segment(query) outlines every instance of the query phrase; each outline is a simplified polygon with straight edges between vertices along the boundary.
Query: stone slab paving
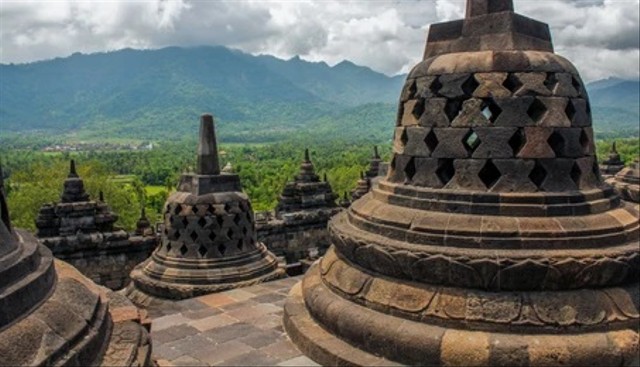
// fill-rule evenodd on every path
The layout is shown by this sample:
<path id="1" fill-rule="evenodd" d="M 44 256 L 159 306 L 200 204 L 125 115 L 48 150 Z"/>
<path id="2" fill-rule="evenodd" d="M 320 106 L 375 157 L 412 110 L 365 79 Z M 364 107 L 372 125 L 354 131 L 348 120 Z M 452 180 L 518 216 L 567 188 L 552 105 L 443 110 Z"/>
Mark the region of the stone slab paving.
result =
<path id="1" fill-rule="evenodd" d="M 232 290 L 180 301 L 156 300 L 148 308 L 149 316 L 153 319 L 152 326 L 153 353 L 160 366 L 319 366 L 314 362 L 303 355 L 289 339 L 282 326 L 283 305 L 290 288 L 302 278 L 292 277 L 245 288 Z"/>

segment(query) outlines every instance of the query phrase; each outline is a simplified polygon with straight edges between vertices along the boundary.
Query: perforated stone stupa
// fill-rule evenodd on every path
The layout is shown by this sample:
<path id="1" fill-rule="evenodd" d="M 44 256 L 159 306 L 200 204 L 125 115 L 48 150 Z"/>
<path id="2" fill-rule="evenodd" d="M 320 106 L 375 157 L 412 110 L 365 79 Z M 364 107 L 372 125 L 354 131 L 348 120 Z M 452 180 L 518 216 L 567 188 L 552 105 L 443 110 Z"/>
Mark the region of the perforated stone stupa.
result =
<path id="1" fill-rule="evenodd" d="M 636 159 L 630 166 L 623 169 L 616 174 L 613 178 L 609 178 L 607 182 L 613 185 L 618 191 L 622 195 L 623 199 L 635 203 L 640 203 L 640 161 Z"/>
<path id="2" fill-rule="evenodd" d="M 639 238 L 638 207 L 624 202 L 600 176 L 595 155 L 589 100 L 580 77 L 572 63 L 554 53 L 548 25 L 514 13 L 511 0 L 468 0 L 466 19 L 431 26 L 423 60 L 411 71 L 401 94 L 390 173 L 374 189 L 328 223 L 333 246 L 293 289 L 285 306 L 284 325 L 290 337 L 309 357 L 322 364 L 387 365 L 391 364 L 484 366 L 591 365 L 638 365 L 639 277 Z"/>
<path id="3" fill-rule="evenodd" d="M 370 191 L 372 186 L 371 179 L 363 172 L 360 173 L 360 178 L 357 182 L 355 189 L 351 191 L 351 200 L 354 201 L 359 199 L 365 195 Z"/>
<path id="4" fill-rule="evenodd" d="M 617 150 L 615 141 L 613 142 L 611 148 L 608 159 L 604 161 L 600 164 L 600 171 L 603 177 L 607 178 L 615 175 L 622 170 L 626 166 L 622 160 L 620 155 Z"/>
<path id="5" fill-rule="evenodd" d="M 94 284 L 67 263 L 54 259 L 50 250 L 38 243 L 35 237 L 26 232 L 12 229 L 0 176 L 0 366 L 56 365 L 79 366 L 99 365 L 112 366 L 151 366 L 151 348 L 146 317 L 124 297 Z"/>
<path id="6" fill-rule="evenodd" d="M 132 283 L 126 290 L 127 295 L 136 303 L 145 304 L 154 297 L 176 299 L 182 299 L 232 288 L 240 287 L 281 277 L 284 273 L 276 259 L 263 244 L 257 241 L 253 213 L 248 196 L 243 193 L 239 178 L 236 174 L 220 172 L 213 120 L 212 115 L 203 115 L 201 119 L 196 172 L 183 174 L 176 192 L 166 200 L 164 216 L 164 231 L 159 245 L 150 257 L 131 272 Z"/>
<path id="7" fill-rule="evenodd" d="M 157 239 L 153 231 L 131 235 L 122 229 L 114 226 L 118 217 L 103 200 L 93 201 L 85 190 L 83 181 L 77 174 L 75 161 L 70 160 L 70 173 L 64 183 L 60 202 L 42 206 L 36 220 L 37 236 L 41 243 L 50 248 L 54 256 L 68 262 L 97 283 L 115 290 L 122 288 L 128 284 L 130 271 L 138 264 L 147 258 L 156 247 Z"/>
<path id="8" fill-rule="evenodd" d="M 299 172 L 292 181 L 287 182 L 280 197 L 274 214 L 270 220 L 257 222 L 258 238 L 266 244 L 272 252 L 280 256 L 285 256 L 288 264 L 294 264 L 308 257 L 311 252 L 315 254 L 324 254 L 330 243 L 327 231 L 327 223 L 330 217 L 342 210 L 336 203 L 337 195 L 333 192 L 332 188 L 325 175 L 323 180 L 316 174 L 314 166 L 310 159 L 309 150 L 306 148 Z"/>

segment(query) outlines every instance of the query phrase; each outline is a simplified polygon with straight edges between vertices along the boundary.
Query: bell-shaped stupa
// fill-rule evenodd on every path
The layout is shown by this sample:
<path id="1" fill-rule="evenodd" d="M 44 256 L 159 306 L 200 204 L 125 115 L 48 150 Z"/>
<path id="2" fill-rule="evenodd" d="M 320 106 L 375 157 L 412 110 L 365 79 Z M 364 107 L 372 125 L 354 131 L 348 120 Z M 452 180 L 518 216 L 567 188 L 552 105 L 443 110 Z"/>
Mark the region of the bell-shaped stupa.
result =
<path id="1" fill-rule="evenodd" d="M 326 365 L 519 365 L 638 365 L 639 275 L 638 207 L 625 202 L 602 180 L 596 161 L 588 96 L 578 72 L 568 60 L 554 54 L 548 25 L 514 13 L 512 0 L 468 0 L 466 19 L 431 26 L 423 60 L 411 71 L 401 94 L 390 173 L 375 188 L 328 223 L 333 246 L 293 289 L 285 306 L 284 325 L 291 339 L 312 359 Z"/>
<path id="2" fill-rule="evenodd" d="M 290 181 L 286 182 L 273 214 L 266 214 L 271 219 L 257 223 L 258 238 L 267 245 L 273 253 L 286 259 L 287 265 L 287 272 L 292 275 L 300 271 L 301 262 L 309 260 L 311 254 L 324 254 L 330 245 L 327 229 L 327 221 L 342 209 L 336 204 L 337 195 L 333 191 L 325 173 L 322 181 L 316 173 L 308 149 L 305 149 L 304 158 L 300 165 L 299 173 Z"/>
<path id="3" fill-rule="evenodd" d="M 164 228 L 159 245 L 150 258 L 135 268 L 131 273 L 132 283 L 126 290 L 127 295 L 136 303 L 145 304 L 153 297 L 179 299 L 245 286 L 281 277 L 284 273 L 276 259 L 256 237 L 254 217 L 249 199 L 242 189 L 238 175 L 220 171 L 213 119 L 212 115 L 203 115 L 201 120 L 196 172 L 183 174 L 176 192 L 166 200 L 164 216 Z"/>
<path id="4" fill-rule="evenodd" d="M 371 180 L 365 173 L 361 171 L 360 178 L 357 182 L 356 187 L 351 193 L 351 201 L 355 201 L 359 199 L 365 195 L 370 191 L 372 187 Z"/>
<path id="5" fill-rule="evenodd" d="M 292 181 L 287 182 L 279 199 L 275 212 L 277 218 L 282 218 L 285 214 L 305 212 L 304 213 L 326 214 L 325 222 L 329 217 L 335 213 L 337 195 L 334 194 L 325 174 L 323 181 L 316 173 L 314 166 L 310 159 L 309 149 L 305 149 L 304 155 L 304 159 L 301 164 L 299 172 Z"/>
<path id="6" fill-rule="evenodd" d="M 97 365 L 114 366 L 151 366 L 151 346 L 148 331 L 149 323 L 145 316 L 123 296 L 96 285 L 67 263 L 54 259 L 50 250 L 37 242 L 35 237 L 24 231 L 12 229 L 0 174 L 0 366 L 33 366 L 50 365 L 81 366 Z"/>
<path id="7" fill-rule="evenodd" d="M 615 187 L 621 195 L 624 200 L 635 203 L 640 203 L 640 162 L 637 158 L 630 166 L 619 171 L 614 177 L 607 179 L 607 182 Z"/>
<path id="8" fill-rule="evenodd" d="M 603 161 L 600 165 L 600 171 L 603 177 L 607 178 L 615 175 L 622 170 L 625 166 L 617 149 L 615 140 L 612 144 L 609 155 L 607 160 Z"/>

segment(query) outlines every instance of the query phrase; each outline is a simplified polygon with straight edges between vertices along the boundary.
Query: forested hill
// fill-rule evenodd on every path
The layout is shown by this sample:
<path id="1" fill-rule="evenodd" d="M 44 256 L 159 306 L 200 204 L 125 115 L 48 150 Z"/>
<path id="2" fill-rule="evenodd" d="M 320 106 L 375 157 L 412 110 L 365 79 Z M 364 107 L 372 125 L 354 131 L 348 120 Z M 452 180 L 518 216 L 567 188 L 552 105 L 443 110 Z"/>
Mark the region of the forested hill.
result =
<path id="1" fill-rule="evenodd" d="M 254 56 L 222 47 L 207 47 L 185 48 L 171 47 L 158 50 L 125 50 L 87 55 L 75 54 L 69 57 L 27 64 L 0 66 L 0 124 L 5 132 L 40 129 L 61 132 L 98 132 L 123 136 L 156 138 L 190 132 L 185 130 L 201 112 L 213 112 L 219 120 L 236 127 L 234 131 L 251 131 L 258 134 L 255 128 L 269 128 L 283 132 L 297 129 L 316 119 L 370 103 L 395 104 L 403 82 L 403 76 L 392 78 L 346 61 L 330 68 L 326 63 L 309 63 L 296 58 L 287 61 L 268 56 Z"/>
<path id="2" fill-rule="evenodd" d="M 158 50 L 124 50 L 86 55 L 76 54 L 69 57 L 18 65 L 0 65 L 0 137 L 22 132 L 39 131 L 49 135 L 72 137 L 80 139 L 129 138 L 163 140 L 195 136 L 198 115 L 203 112 L 211 112 L 216 116 L 221 139 L 227 142 L 266 142 L 300 138 L 389 140 L 392 135 L 397 101 L 405 76 L 390 77 L 346 61 L 331 67 L 324 63 L 307 62 L 296 57 L 285 61 L 271 56 L 255 56 L 222 47 L 202 47 L 186 48 L 170 47 Z M 607 137 L 638 135 L 638 103 L 640 85 L 637 81 L 607 80 L 589 85 L 593 108 L 596 131 Z"/>

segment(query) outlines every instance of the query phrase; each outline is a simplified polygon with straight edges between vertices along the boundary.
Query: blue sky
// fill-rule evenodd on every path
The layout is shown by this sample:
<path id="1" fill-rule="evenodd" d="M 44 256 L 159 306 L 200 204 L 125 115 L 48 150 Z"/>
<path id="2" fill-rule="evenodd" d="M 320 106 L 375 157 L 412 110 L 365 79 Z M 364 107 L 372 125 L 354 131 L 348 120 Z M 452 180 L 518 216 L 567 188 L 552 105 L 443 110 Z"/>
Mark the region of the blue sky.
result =
<path id="1" fill-rule="evenodd" d="M 241 0 L 217 1 L 174 0 L 124 1 L 96 1 L 52 0 L 46 1 L 0 0 L 0 63 L 27 62 L 69 55 L 75 52 L 87 53 L 116 50 L 127 47 L 138 48 L 157 48 L 169 46 L 223 45 L 254 54 L 271 54 L 285 59 L 297 55 L 308 61 L 324 61 L 331 65 L 346 59 L 390 75 L 406 72 L 419 61 L 422 54 L 429 24 L 463 17 L 464 0 L 363 0 L 357 1 L 331 0 L 245 1 Z M 640 0 L 515 0 L 516 12 L 550 23 L 557 52 L 571 59 L 577 65 L 586 81 L 612 77 L 638 79 L 640 64 Z"/>

